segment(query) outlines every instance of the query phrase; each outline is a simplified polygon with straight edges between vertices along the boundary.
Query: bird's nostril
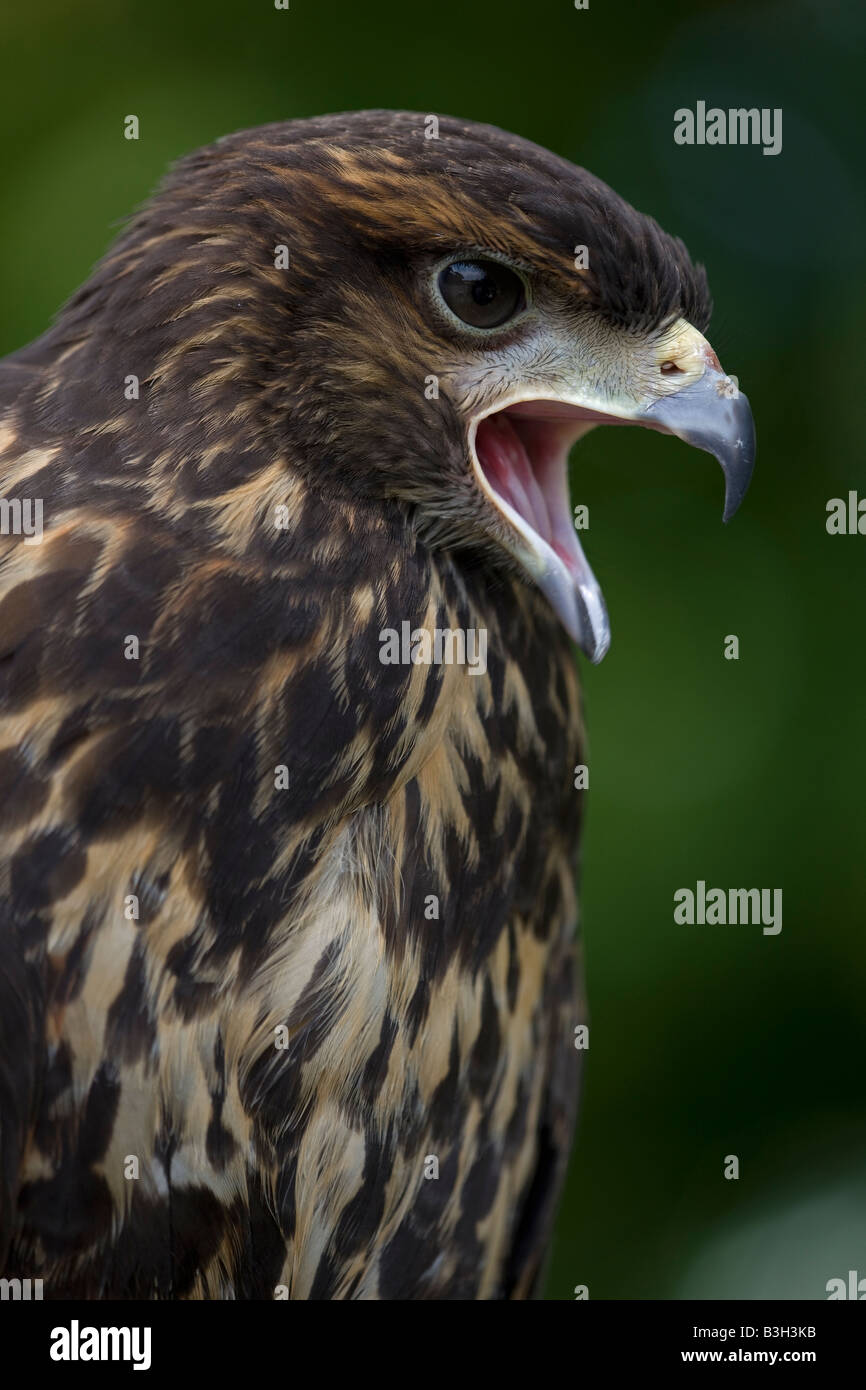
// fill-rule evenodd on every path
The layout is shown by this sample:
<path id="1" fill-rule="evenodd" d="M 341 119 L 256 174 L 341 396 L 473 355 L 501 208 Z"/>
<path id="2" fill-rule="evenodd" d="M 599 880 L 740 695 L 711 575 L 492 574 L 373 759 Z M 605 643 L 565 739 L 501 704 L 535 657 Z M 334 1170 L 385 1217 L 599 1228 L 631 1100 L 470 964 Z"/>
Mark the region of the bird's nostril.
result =
<path id="1" fill-rule="evenodd" d="M 661 364 L 660 370 L 662 374 L 668 375 L 675 374 L 682 374 L 683 369 L 677 365 L 677 363 L 671 360 L 669 360 Z"/>

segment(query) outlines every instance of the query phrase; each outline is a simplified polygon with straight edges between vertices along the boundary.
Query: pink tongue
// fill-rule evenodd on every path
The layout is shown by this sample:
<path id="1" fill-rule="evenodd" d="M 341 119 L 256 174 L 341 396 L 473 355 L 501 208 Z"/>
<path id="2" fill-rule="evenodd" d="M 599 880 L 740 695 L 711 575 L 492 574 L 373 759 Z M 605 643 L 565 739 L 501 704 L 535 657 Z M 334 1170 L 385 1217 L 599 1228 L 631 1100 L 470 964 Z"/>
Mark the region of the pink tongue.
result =
<path id="1" fill-rule="evenodd" d="M 548 544 L 555 548 L 552 522 L 544 496 L 535 477 L 525 447 L 514 428 L 505 416 L 498 414 L 486 418 L 480 422 L 475 439 L 475 449 L 480 464 L 489 483 Z"/>

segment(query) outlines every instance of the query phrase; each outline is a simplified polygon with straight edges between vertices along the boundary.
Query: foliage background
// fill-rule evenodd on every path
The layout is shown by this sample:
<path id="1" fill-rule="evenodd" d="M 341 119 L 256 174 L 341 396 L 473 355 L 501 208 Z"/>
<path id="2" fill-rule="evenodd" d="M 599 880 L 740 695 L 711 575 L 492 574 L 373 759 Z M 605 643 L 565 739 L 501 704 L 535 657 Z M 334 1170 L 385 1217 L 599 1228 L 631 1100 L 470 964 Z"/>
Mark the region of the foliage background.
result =
<path id="1" fill-rule="evenodd" d="M 649 432 L 597 431 L 576 451 L 572 493 L 590 507 L 589 557 L 605 589 L 615 632 L 610 657 L 584 674 L 591 742 L 591 790 L 584 853 L 584 923 L 592 1029 L 581 1127 L 551 1263 L 547 1297 L 568 1299 L 579 1282 L 596 1298 L 823 1297 L 827 1279 L 866 1268 L 864 830 L 864 538 L 826 535 L 826 500 L 866 486 L 863 453 L 864 209 L 858 157 L 863 140 L 853 101 L 861 80 L 866 12 L 852 0 L 792 0 L 788 3 L 594 0 L 581 12 L 568 0 L 445 0 L 410 7 L 405 0 L 296 0 L 282 13 L 268 0 L 46 0 L 4 8 L 0 26 L 5 72 L 0 94 L 0 353 L 37 336 L 173 158 L 226 132 L 264 122 L 373 105 L 457 114 L 510 128 L 590 168 L 685 241 L 708 267 L 718 309 L 709 336 L 752 400 L 759 440 L 757 472 L 745 507 L 730 527 L 721 526 L 722 477 L 710 458 Z M 673 143 L 673 111 L 703 98 L 709 105 L 783 108 L 783 153 L 768 158 L 757 148 L 680 148 Z M 679 927 L 672 922 L 672 893 L 703 878 L 709 885 L 783 888 L 784 928 L 776 938 L 753 927 Z M 122 117 L 134 111 L 142 122 L 138 144 L 122 139 Z M 722 660 L 723 636 L 740 635 L 740 661 Z M 722 1179 L 724 1155 L 740 1155 L 740 1181 Z"/>

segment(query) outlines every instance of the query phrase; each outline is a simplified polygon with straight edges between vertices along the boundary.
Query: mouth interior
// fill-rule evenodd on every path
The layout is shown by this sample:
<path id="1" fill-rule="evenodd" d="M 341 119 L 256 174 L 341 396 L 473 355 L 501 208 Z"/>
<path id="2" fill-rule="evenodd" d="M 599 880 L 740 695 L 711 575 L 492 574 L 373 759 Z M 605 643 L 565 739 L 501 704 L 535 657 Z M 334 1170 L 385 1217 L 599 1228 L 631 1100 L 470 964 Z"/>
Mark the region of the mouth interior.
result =
<path id="1" fill-rule="evenodd" d="M 472 443 L 475 465 L 481 486 L 515 533 L 512 545 L 506 544 L 537 584 L 567 631 L 594 663 L 601 660 L 609 647 L 610 629 L 603 596 L 579 543 L 570 503 L 567 466 L 570 447 L 597 424 L 632 423 L 628 418 L 611 416 L 589 408 L 560 401 L 533 400 L 514 403 L 478 421 Z"/>
<path id="2" fill-rule="evenodd" d="M 490 488 L 555 554 L 573 577 L 577 578 L 586 565 L 575 532 L 568 487 L 568 454 L 574 443 L 595 425 L 611 418 L 586 409 L 551 402 L 521 402 L 487 416 L 478 423 L 474 444 L 477 462 Z"/>

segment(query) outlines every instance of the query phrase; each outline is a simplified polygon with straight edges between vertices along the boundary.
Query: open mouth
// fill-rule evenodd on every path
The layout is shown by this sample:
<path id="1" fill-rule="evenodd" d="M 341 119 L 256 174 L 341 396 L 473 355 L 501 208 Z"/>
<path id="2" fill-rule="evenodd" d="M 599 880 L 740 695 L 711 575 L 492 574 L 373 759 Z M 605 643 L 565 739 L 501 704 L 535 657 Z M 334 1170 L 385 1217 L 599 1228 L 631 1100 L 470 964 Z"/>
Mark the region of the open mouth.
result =
<path id="1" fill-rule="evenodd" d="M 755 438 L 750 406 L 744 394 L 727 398 L 725 384 L 731 380 L 715 369 L 690 385 L 641 407 L 627 408 L 619 415 L 560 400 L 526 400 L 514 402 L 472 423 L 469 433 L 469 449 L 478 482 L 490 502 L 509 525 L 508 549 L 539 587 L 571 636 L 595 664 L 601 660 L 610 646 L 610 627 L 603 596 L 576 535 L 568 488 L 568 455 L 575 442 L 596 425 L 638 425 L 675 435 L 718 458 L 726 477 L 725 521 L 734 514 L 748 486 L 754 462 Z"/>
<path id="2" fill-rule="evenodd" d="M 475 451 L 486 481 L 501 500 L 531 527 L 573 573 L 581 571 L 582 551 L 575 535 L 568 488 L 568 456 L 573 445 L 597 423 L 623 424 L 631 422 L 580 407 L 555 402 L 527 401 L 509 406 L 479 421 L 474 442 Z"/>
<path id="3" fill-rule="evenodd" d="M 476 472 L 490 499 L 516 532 L 513 551 L 545 593 L 567 630 L 595 662 L 600 661 L 610 645 L 609 624 L 602 594 L 576 536 L 568 485 L 568 456 L 573 445 L 597 423 L 630 423 L 583 408 L 553 401 L 528 401 L 512 404 L 479 420 L 472 442 Z"/>

